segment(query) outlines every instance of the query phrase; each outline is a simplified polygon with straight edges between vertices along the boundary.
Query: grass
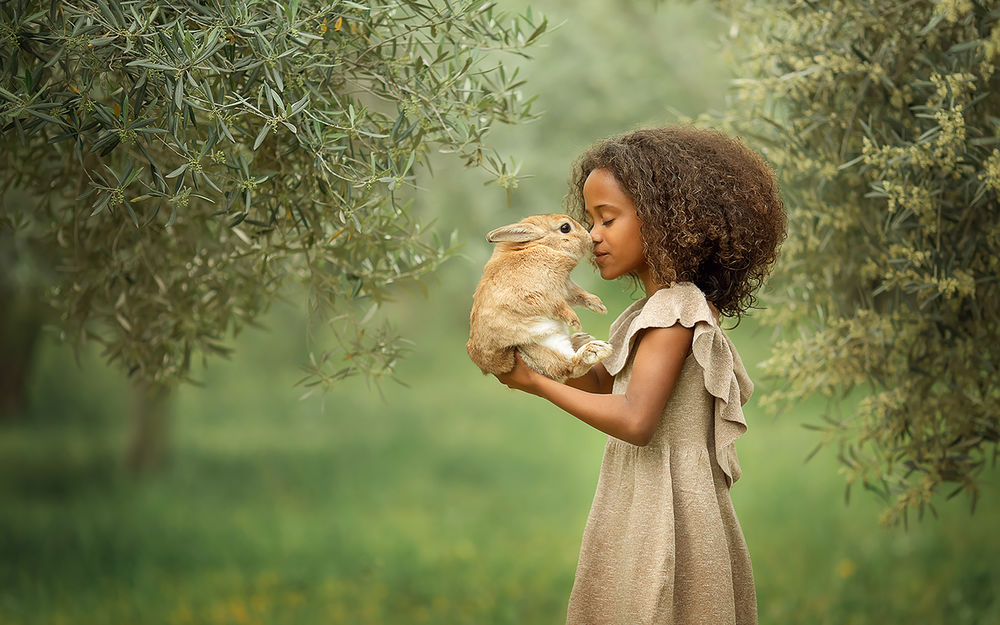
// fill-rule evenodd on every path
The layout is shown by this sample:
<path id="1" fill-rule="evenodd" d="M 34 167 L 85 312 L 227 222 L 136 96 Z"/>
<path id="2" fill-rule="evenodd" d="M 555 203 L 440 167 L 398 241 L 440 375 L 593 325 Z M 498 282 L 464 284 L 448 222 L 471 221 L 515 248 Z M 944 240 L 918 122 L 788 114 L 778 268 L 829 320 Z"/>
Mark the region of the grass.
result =
<path id="1" fill-rule="evenodd" d="M 305 357 L 299 314 L 280 305 L 269 316 L 270 331 L 241 334 L 236 359 L 199 372 L 206 386 L 181 388 L 174 396 L 170 462 L 160 473 L 138 478 L 123 472 L 121 461 L 128 388 L 90 353 L 79 370 L 65 349 L 49 341 L 42 351 L 32 389 L 32 409 L 21 418 L 0 426 L 0 624 L 270 624 L 561 623 L 606 437 L 534 398 L 515 393 L 480 375 L 464 354 L 466 308 L 406 300 L 404 331 L 418 340 L 415 353 L 400 368 L 410 387 L 386 386 L 384 399 L 353 379 L 327 398 L 325 413 L 318 398 L 297 401 L 297 366 Z M 746 411 L 752 429 L 737 443 L 745 475 L 732 492 L 754 562 L 761 623 L 997 623 L 1000 543 L 995 532 L 998 504 L 995 471 L 974 517 L 961 499 L 940 507 L 941 517 L 912 524 L 908 530 L 878 526 L 879 502 L 859 491 L 845 507 L 842 481 L 830 449 L 803 463 L 816 439 L 800 425 L 815 420 L 822 404 L 805 404 L 777 419 L 761 413 L 752 399 Z M 767 337 L 750 321 L 732 333 L 747 363 L 759 362 L 767 353 Z M 621 310 L 628 298 L 601 290 L 611 310 Z M 605 328 L 609 320 L 584 314 L 584 327 Z"/>

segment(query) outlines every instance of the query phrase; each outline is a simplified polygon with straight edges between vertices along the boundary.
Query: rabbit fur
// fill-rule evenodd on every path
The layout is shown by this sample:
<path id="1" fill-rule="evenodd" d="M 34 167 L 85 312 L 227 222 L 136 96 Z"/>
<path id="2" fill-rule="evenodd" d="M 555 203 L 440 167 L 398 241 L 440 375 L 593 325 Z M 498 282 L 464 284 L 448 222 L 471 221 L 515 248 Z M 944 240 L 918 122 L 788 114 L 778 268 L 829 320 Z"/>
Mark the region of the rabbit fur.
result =
<path id="1" fill-rule="evenodd" d="M 608 312 L 600 299 L 576 285 L 570 278 L 571 271 L 592 248 L 592 242 L 586 228 L 565 214 L 548 214 L 528 217 L 519 222 L 498 228 L 488 233 L 487 240 L 497 244 L 474 294 L 470 322 L 470 338 L 467 344 L 469 356 L 485 374 L 502 374 L 513 370 L 515 349 L 520 351 L 523 361 L 534 370 L 560 382 L 583 375 L 595 364 L 611 354 L 611 345 L 582 332 L 579 318 L 570 306 L 581 306 L 602 314 Z"/>

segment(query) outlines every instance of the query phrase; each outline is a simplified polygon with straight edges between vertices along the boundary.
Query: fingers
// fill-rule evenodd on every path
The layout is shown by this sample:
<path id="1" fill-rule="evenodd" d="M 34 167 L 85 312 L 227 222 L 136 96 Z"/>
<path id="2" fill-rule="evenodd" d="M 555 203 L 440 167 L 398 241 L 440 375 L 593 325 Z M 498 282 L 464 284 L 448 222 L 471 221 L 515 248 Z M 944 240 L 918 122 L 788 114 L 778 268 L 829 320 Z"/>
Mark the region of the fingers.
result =
<path id="1" fill-rule="evenodd" d="M 494 374 L 498 381 L 513 390 L 527 390 L 530 385 L 533 373 L 534 373 L 523 360 L 518 351 L 515 350 L 514 357 L 514 366 L 510 371 L 502 374 Z"/>
<path id="2" fill-rule="evenodd" d="M 518 350 L 514 349 L 514 364 L 511 370 L 504 373 L 494 374 L 498 381 L 510 388 L 514 388 L 513 385 L 515 381 L 517 369 L 523 364 L 523 362 L 520 357 Z"/>
<path id="3" fill-rule="evenodd" d="M 513 376 L 509 374 L 502 374 L 500 375 L 496 375 L 498 381 L 505 386 L 510 390 L 518 390 L 519 386 Z"/>

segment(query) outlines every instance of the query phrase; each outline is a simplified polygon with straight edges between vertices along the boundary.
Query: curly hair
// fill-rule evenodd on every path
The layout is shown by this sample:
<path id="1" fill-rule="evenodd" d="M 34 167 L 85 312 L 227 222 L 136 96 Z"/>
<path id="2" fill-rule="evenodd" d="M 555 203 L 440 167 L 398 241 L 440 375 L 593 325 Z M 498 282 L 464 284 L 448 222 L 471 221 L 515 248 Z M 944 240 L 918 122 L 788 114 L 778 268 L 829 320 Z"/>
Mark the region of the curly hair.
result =
<path id="1" fill-rule="evenodd" d="M 696 284 L 723 315 L 737 319 L 756 303 L 755 292 L 771 270 L 786 230 L 786 219 L 774 172 L 761 156 L 740 141 L 716 131 L 684 126 L 642 129 L 600 141 L 582 154 L 575 162 L 566 198 L 567 212 L 590 227 L 590 219 L 584 207 L 583 184 L 594 169 L 608 169 L 635 205 L 646 259 L 653 278 L 660 286 L 684 280 Z"/>

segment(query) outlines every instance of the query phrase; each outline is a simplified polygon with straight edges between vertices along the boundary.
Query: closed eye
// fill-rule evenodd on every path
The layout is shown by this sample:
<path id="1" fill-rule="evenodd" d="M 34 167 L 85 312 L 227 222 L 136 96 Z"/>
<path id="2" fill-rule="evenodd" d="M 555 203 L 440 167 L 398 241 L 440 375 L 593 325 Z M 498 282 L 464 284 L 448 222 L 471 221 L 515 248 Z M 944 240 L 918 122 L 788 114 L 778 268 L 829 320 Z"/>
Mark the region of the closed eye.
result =
<path id="1" fill-rule="evenodd" d="M 611 219 L 602 222 L 602 226 L 606 227 L 610 225 L 614 220 L 615 219 Z"/>

